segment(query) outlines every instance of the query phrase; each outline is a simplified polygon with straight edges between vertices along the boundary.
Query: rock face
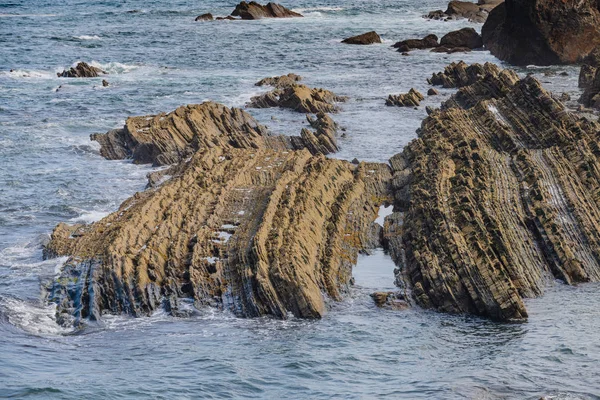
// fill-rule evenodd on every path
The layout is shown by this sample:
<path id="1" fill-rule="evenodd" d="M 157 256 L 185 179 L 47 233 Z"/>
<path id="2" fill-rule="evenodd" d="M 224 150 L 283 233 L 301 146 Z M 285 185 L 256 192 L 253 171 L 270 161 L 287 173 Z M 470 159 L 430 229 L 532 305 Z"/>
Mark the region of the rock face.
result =
<path id="1" fill-rule="evenodd" d="M 244 20 L 252 20 L 264 18 L 279 18 L 302 17 L 302 15 L 292 11 L 278 4 L 270 2 L 266 5 L 262 5 L 254 1 L 248 2 L 243 1 L 237 5 L 231 15 L 239 17 Z"/>
<path id="2" fill-rule="evenodd" d="M 211 21 L 215 19 L 211 13 L 205 13 L 195 18 L 195 21 Z"/>
<path id="3" fill-rule="evenodd" d="M 408 93 L 404 94 L 394 95 L 390 95 L 386 101 L 386 105 L 388 106 L 411 107 L 415 107 L 420 105 L 420 101 L 424 100 L 424 96 L 419 92 L 414 89 L 410 89 Z"/>
<path id="4" fill-rule="evenodd" d="M 431 34 L 426 36 L 422 39 L 412 39 L 404 40 L 396 43 L 391 47 L 397 48 L 399 52 L 406 52 L 415 49 L 424 49 L 433 48 L 439 46 L 438 37 L 435 35 Z"/>
<path id="5" fill-rule="evenodd" d="M 390 167 L 385 164 L 354 164 L 324 157 L 318 148 L 332 148 L 332 143 L 313 137 L 305 148 L 294 150 L 277 148 L 253 121 L 222 122 L 241 110 L 227 112 L 224 106 L 205 103 L 205 105 L 181 107 L 174 113 L 153 117 L 150 123 L 163 122 L 161 130 L 150 129 L 150 135 L 160 137 L 148 143 L 169 143 L 162 138 L 162 132 L 173 132 L 171 140 L 177 143 L 182 133 L 190 131 L 191 142 L 200 143 L 191 157 L 168 170 L 172 178 L 127 200 L 118 211 L 91 225 L 58 225 L 44 251 L 46 257 L 69 255 L 68 260 L 60 275 L 48 289 L 48 301 L 57 304 L 57 317 L 60 324 L 80 326 L 86 319 L 96 320 L 106 313 L 144 316 L 161 307 L 173 315 L 185 315 L 187 303 L 199 308 L 209 306 L 230 310 L 239 316 L 252 317 L 264 315 L 285 318 L 290 314 L 304 318 L 319 318 L 326 313 L 326 299 L 340 300 L 347 290 L 358 252 L 380 242 L 373 225 L 380 203 L 389 200 Z M 322 137 L 336 125 L 325 114 L 309 120 Z M 225 129 L 215 136 L 224 123 L 236 132 Z M 213 118 L 203 119 L 205 110 Z M 247 129 L 245 141 L 241 129 Z"/>
<path id="6" fill-rule="evenodd" d="M 69 70 L 65 70 L 61 73 L 57 73 L 57 77 L 80 78 L 93 77 L 97 77 L 102 74 L 106 74 L 106 72 L 97 67 L 91 66 L 84 62 L 79 62 L 75 67 L 71 67 Z"/>
<path id="7" fill-rule="evenodd" d="M 423 121 L 418 137 L 402 153 L 392 158 L 395 213 L 385 219 L 384 241 L 398 265 L 397 284 L 412 291 L 412 296 L 421 306 L 447 312 L 471 313 L 505 321 L 526 319 L 528 314 L 522 298 L 540 295 L 547 280 L 557 278 L 569 284 L 600 280 L 600 149 L 598 145 L 599 125 L 571 114 L 531 76 L 519 81 L 512 72 L 497 72 L 488 66 L 460 67 L 453 65 L 442 77 L 461 71 L 453 80 L 456 86 L 463 86 L 463 98 L 472 95 L 472 99 L 445 105 L 445 109 L 435 111 Z M 465 83 L 480 70 L 483 80 L 487 79 L 487 89 L 469 89 Z M 503 83 L 494 87 L 493 81 Z"/>
<path id="8" fill-rule="evenodd" d="M 482 30 L 483 41 L 485 45 L 496 57 L 515 65 L 544 65 L 576 63 L 581 60 L 600 44 L 600 13 L 599 6 L 595 0 L 508 0 L 492 11 Z"/>
<path id="9" fill-rule="evenodd" d="M 585 88 L 583 93 L 579 100 L 585 107 L 590 107 L 596 109 L 600 109 L 600 68 L 594 68 L 589 66 L 583 65 L 582 70 L 587 67 L 593 70 L 589 71 L 591 79 L 586 77 L 583 82 L 580 74 L 580 84 L 583 84 Z M 586 79 L 590 79 L 589 81 Z"/>
<path id="10" fill-rule="evenodd" d="M 319 88 L 311 88 L 305 85 L 294 83 L 302 79 L 293 73 L 279 77 L 265 78 L 256 84 L 260 86 L 265 85 L 275 85 L 275 89 L 271 91 L 258 96 L 253 97 L 247 105 L 248 107 L 257 108 L 262 108 L 279 107 L 286 108 L 303 113 L 331 113 L 339 111 L 336 103 L 347 101 L 347 97 L 339 96 L 330 91 Z"/>
<path id="11" fill-rule="evenodd" d="M 378 43 L 382 43 L 380 36 L 374 31 L 372 31 L 363 34 L 347 38 L 341 41 L 342 43 L 358 45 L 365 45 Z"/>

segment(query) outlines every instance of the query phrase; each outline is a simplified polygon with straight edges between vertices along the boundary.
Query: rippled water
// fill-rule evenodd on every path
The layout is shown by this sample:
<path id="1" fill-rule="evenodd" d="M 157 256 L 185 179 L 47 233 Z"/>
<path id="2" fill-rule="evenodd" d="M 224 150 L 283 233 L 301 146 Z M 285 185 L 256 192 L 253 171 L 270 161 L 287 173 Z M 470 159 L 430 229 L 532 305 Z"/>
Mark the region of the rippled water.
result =
<path id="1" fill-rule="evenodd" d="M 383 252 L 361 257 L 355 272 L 357 285 L 349 299 L 333 305 L 322 321 L 247 320 L 205 309 L 190 319 L 177 319 L 161 314 L 139 320 L 114 316 L 75 335 L 53 323 L 53 310 L 42 306 L 39 287 L 57 273 L 63 260 L 41 261 L 41 245 L 56 224 L 63 221 L 93 221 L 114 210 L 126 197 L 144 188 L 148 167 L 101 159 L 88 134 L 120 127 L 128 116 L 168 111 L 180 105 L 212 100 L 240 107 L 262 89 L 252 85 L 262 77 L 294 72 L 304 76 L 307 84 L 328 88 L 351 99 L 334 118 L 347 129 L 338 158 L 385 161 L 410 141 L 425 114 L 424 105 L 435 105 L 451 92 L 426 100 L 418 110 L 384 107 L 386 95 L 414 88 L 426 92 L 426 78 L 452 61 L 497 62 L 488 52 L 447 55 L 418 51 L 405 58 L 388 47 L 397 40 L 469 26 L 467 21 L 446 22 L 426 21 L 420 17 L 424 12 L 445 7 L 445 0 L 304 0 L 282 3 L 307 15 L 304 19 L 195 23 L 194 17 L 205 12 L 226 16 L 236 1 L 74 1 L 11 0 L 0 5 L 0 338 L 0 397 L 67 398 L 261 398 L 417 398 L 538 399 L 541 395 L 561 399 L 600 399 L 600 285 L 592 284 L 571 288 L 558 283 L 549 287 L 544 298 L 529 300 L 530 321 L 525 324 L 499 324 L 472 317 L 442 315 L 417 309 L 395 312 L 376 309 L 368 294 L 375 290 L 393 289 L 393 264 Z M 275 133 L 298 134 L 305 123 L 303 116 L 282 110 L 248 110 Z M 577 94 L 575 67 L 520 70 L 537 74 L 552 90 Z M 110 87 L 102 88 L 101 79 L 67 80 L 54 75 L 79 60 L 90 61 L 108 71 Z M 383 36 L 385 44 L 364 47 L 339 44 L 342 38 L 374 29 Z M 569 77 L 544 77 L 543 72 L 567 70 Z"/>

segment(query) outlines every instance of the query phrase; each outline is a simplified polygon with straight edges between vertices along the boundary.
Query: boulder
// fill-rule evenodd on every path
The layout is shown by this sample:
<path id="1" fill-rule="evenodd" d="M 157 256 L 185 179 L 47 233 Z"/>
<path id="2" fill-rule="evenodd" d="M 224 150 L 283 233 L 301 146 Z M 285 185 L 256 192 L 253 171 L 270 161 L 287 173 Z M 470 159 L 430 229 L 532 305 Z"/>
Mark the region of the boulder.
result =
<path id="1" fill-rule="evenodd" d="M 214 19 L 213 15 L 210 13 L 205 13 L 195 18 L 195 21 L 213 21 Z"/>
<path id="2" fill-rule="evenodd" d="M 491 10 L 504 1 L 502 0 L 493 0 L 488 2 L 480 2 L 476 4 L 471 2 L 461 1 L 451 1 L 448 6 L 445 12 L 441 10 L 432 11 L 425 17 L 429 19 L 440 20 L 452 20 L 465 18 L 472 22 L 481 23 L 485 22 Z"/>
<path id="3" fill-rule="evenodd" d="M 237 5 L 235 9 L 230 15 L 240 17 L 244 20 L 252 20 L 266 18 L 281 18 L 302 17 L 301 14 L 294 12 L 278 4 L 270 2 L 266 5 L 262 5 L 254 1 L 248 2 L 243 1 Z"/>
<path id="4" fill-rule="evenodd" d="M 432 88 L 430 88 L 427 93 L 428 96 L 432 96 L 439 95 L 439 93 L 436 89 Z"/>
<path id="5" fill-rule="evenodd" d="M 341 41 L 342 43 L 358 45 L 366 45 L 378 43 L 382 43 L 380 36 L 374 31 L 371 31 L 366 33 L 359 35 L 347 38 Z"/>
<path id="6" fill-rule="evenodd" d="M 65 70 L 61 73 L 57 73 L 57 77 L 80 78 L 97 77 L 100 75 L 108 74 L 99 68 L 90 65 L 84 62 L 79 62 L 75 67 L 71 67 L 69 70 Z"/>
<path id="7" fill-rule="evenodd" d="M 431 48 L 439 46 L 438 38 L 435 34 L 431 34 L 426 36 L 422 39 L 412 39 L 404 40 L 396 43 L 391 47 L 397 48 L 400 53 L 408 51 L 415 49 L 424 49 Z"/>
<path id="8" fill-rule="evenodd" d="M 483 42 L 481 36 L 472 28 L 462 28 L 462 29 L 455 31 L 450 32 L 442 37 L 440 41 L 440 46 L 448 48 L 463 48 L 474 49 L 483 47 Z"/>
<path id="9" fill-rule="evenodd" d="M 500 59 L 515 65 L 548 65 L 577 63 L 593 51 L 600 43 L 600 12 L 596 0 L 506 0 L 506 2 L 493 9 L 482 29 L 482 35 L 485 46 L 493 54 Z"/>
<path id="10" fill-rule="evenodd" d="M 424 100 L 424 96 L 413 88 L 411 88 L 409 92 L 405 94 L 394 95 L 390 95 L 386 101 L 386 106 L 411 107 L 415 107 L 420 105 L 420 101 Z"/>

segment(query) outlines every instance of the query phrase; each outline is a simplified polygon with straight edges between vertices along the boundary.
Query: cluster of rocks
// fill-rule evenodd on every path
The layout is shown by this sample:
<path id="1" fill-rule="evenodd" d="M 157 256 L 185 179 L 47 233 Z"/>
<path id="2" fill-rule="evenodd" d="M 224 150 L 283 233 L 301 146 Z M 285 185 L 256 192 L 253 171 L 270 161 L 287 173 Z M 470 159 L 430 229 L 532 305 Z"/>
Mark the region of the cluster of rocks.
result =
<path id="1" fill-rule="evenodd" d="M 430 12 L 425 18 L 445 21 L 465 18 L 472 22 L 481 23 L 486 21 L 490 12 L 505 0 L 480 0 L 479 4 L 463 1 L 452 1 L 449 3 L 446 11 L 438 10 Z"/>
<path id="2" fill-rule="evenodd" d="M 335 103 L 344 102 L 348 99 L 343 96 L 339 96 L 328 90 L 320 88 L 311 88 L 305 85 L 297 83 L 301 78 L 296 75 L 293 74 L 280 77 L 266 78 L 257 83 L 258 86 L 269 85 L 275 88 L 270 91 L 252 98 L 247 106 L 253 108 L 263 108 L 280 107 L 303 113 L 330 113 L 338 111 L 338 107 Z"/>
<path id="3" fill-rule="evenodd" d="M 386 101 L 386 105 L 388 106 L 411 107 L 415 107 L 419 106 L 421 101 L 424 100 L 424 96 L 413 88 L 411 88 L 408 93 L 404 94 L 394 95 L 390 95 Z"/>
<path id="4" fill-rule="evenodd" d="M 458 52 L 470 52 L 471 50 L 483 47 L 483 42 L 481 36 L 472 28 L 463 28 L 459 30 L 450 32 L 443 36 L 438 43 L 438 36 L 431 34 L 426 36 L 422 39 L 411 39 L 405 40 L 395 43 L 392 47 L 397 48 L 397 51 L 405 54 L 411 50 L 420 49 L 429 49 L 433 52 L 453 53 Z"/>
<path id="5" fill-rule="evenodd" d="M 57 74 L 58 77 L 75 78 L 83 78 L 98 77 L 101 75 L 106 75 L 107 73 L 101 69 L 90 65 L 85 62 L 79 62 L 76 66 Z"/>
<path id="6" fill-rule="evenodd" d="M 253 20 L 267 18 L 282 18 L 303 17 L 301 14 L 294 12 L 279 4 L 270 2 L 266 5 L 262 5 L 254 1 L 249 2 L 241 1 L 230 15 L 223 17 L 215 17 L 210 13 L 206 13 L 196 17 L 195 21 L 231 20 Z"/>

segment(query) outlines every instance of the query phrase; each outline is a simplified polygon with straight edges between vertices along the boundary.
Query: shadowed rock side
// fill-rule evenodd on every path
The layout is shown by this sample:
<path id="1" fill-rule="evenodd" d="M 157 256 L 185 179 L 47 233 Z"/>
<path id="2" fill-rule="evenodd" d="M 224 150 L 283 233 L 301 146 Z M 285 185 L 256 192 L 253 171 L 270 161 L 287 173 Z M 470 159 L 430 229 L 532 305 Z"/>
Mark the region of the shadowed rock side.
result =
<path id="1" fill-rule="evenodd" d="M 293 74 L 289 74 L 279 77 L 266 78 L 256 83 L 257 86 L 272 85 L 276 88 L 269 92 L 253 97 L 247 105 L 247 107 L 256 108 L 267 108 L 276 107 L 287 108 L 297 112 L 306 113 L 333 113 L 339 110 L 338 106 L 334 103 L 344 102 L 348 99 L 343 96 L 339 96 L 330 91 L 319 88 L 311 88 L 305 85 L 295 83 L 302 78 Z"/>
<path id="2" fill-rule="evenodd" d="M 182 313 L 182 302 L 193 302 L 196 307 L 211 306 L 230 310 L 238 315 L 248 317 L 267 315 L 283 318 L 290 312 L 300 318 L 319 318 L 326 311 L 326 298 L 339 300 L 348 287 L 358 251 L 379 239 L 368 237 L 380 203 L 386 194 L 386 183 L 390 177 L 389 166 L 382 164 L 363 164 L 355 166 L 347 162 L 312 155 L 307 151 L 276 151 L 269 149 L 238 149 L 215 147 L 197 153 L 182 168 L 180 173 L 159 187 L 139 193 L 124 203 L 118 211 L 90 226 L 58 225 L 46 250 L 47 256 L 70 255 L 60 276 L 49 289 L 48 300 L 58 305 L 57 314 L 60 323 L 78 325 L 84 319 L 98 320 L 103 313 L 126 313 L 136 316 L 148 315 L 160 306 L 175 315 Z"/>
<path id="3" fill-rule="evenodd" d="M 596 0 L 507 0 L 492 11 L 482 29 L 483 44 L 497 57 L 514 65 L 547 65 L 576 63 L 589 54 L 600 42 L 600 14 L 599 5 Z"/>
<path id="4" fill-rule="evenodd" d="M 243 1 L 237 5 L 231 15 L 240 17 L 244 20 L 252 20 L 266 18 L 279 18 L 302 17 L 302 15 L 292 11 L 278 4 L 270 2 L 266 5 L 262 5 L 254 1 L 248 2 Z"/>
<path id="5" fill-rule="evenodd" d="M 96 77 L 106 74 L 106 72 L 99 68 L 90 65 L 84 62 L 79 62 L 75 67 L 71 67 L 69 70 L 65 70 L 61 73 L 57 73 L 57 77 L 77 78 Z"/>
<path id="6" fill-rule="evenodd" d="M 269 148 L 277 150 L 290 150 L 308 148 L 315 154 L 326 154 L 337 151 L 336 137 L 337 125 L 329 116 L 323 113 L 317 114 L 317 118 L 309 121 L 316 131 L 304 129 L 300 136 L 270 135 L 266 127 L 261 125 L 251 116 L 242 110 L 211 102 L 206 102 L 199 105 L 183 106 L 168 114 L 128 118 L 124 127 L 104 134 L 94 134 L 90 137 L 101 145 L 100 154 L 110 160 L 132 159 L 136 163 L 149 163 L 156 166 L 176 163 L 189 157 L 198 150 L 215 147 L 230 148 Z"/>
<path id="7" fill-rule="evenodd" d="M 541 295 L 546 279 L 558 278 L 569 284 L 600 280 L 600 148 L 598 144 L 600 125 L 581 119 L 570 113 L 531 76 L 515 83 L 511 72 L 495 76 L 500 85 L 481 96 L 481 90 L 464 91 L 463 96 L 474 95 L 473 100 L 457 102 L 425 119 L 419 132 L 419 138 L 391 160 L 396 212 L 386 219 L 384 230 L 385 242 L 398 266 L 397 284 L 412 289 L 412 295 L 419 305 L 451 313 L 462 312 L 488 316 L 503 321 L 526 319 L 527 313 L 522 298 Z M 462 103 L 468 104 L 469 110 L 461 108 Z M 494 80 L 488 77 L 487 87 Z"/>

